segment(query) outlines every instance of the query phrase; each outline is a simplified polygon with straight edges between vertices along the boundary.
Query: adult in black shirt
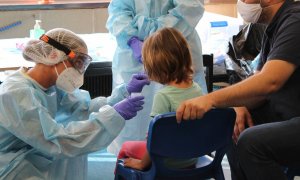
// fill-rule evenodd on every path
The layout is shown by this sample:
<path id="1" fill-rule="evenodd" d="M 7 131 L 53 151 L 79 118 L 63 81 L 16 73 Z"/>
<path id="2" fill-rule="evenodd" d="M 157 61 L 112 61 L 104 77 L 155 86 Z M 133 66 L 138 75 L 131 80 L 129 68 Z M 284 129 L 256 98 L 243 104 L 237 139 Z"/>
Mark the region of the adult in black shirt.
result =
<path id="1" fill-rule="evenodd" d="M 243 173 L 235 174 L 237 170 L 233 163 L 230 164 L 233 174 L 238 176 L 232 176 L 233 179 L 265 180 L 266 179 L 286 179 L 285 175 L 282 167 L 300 164 L 300 75 L 300 71 L 298 67 L 300 63 L 300 0 L 252 0 L 243 0 L 243 3 L 255 3 L 262 8 L 261 14 L 258 14 L 258 23 L 264 23 L 268 25 L 264 35 L 261 53 L 261 57 L 257 73 L 245 80 L 229 87 L 216 91 L 205 96 L 198 97 L 187 101 L 181 104 L 177 111 L 177 117 L 178 121 L 185 119 L 193 119 L 202 117 L 205 112 L 214 107 L 241 107 L 236 109 L 237 115 L 234 136 L 237 140 L 237 155 L 229 154 L 236 159 L 235 165 L 240 166 Z M 257 15 L 241 14 L 243 18 L 252 19 Z M 244 131 L 245 126 L 251 126 Z M 241 105 L 247 107 L 242 109 Z"/>

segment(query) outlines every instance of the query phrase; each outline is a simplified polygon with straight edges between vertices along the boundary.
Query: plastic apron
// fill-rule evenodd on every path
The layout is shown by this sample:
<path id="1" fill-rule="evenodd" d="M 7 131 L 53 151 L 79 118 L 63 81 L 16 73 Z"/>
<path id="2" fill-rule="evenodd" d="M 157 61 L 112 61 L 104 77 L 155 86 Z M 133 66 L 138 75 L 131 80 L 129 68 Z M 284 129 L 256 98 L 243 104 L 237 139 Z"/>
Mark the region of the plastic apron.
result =
<path id="1" fill-rule="evenodd" d="M 54 86 L 45 91 L 42 90 L 36 82 L 28 79 L 24 74 L 22 69 L 6 79 L 0 87 L 0 179 L 11 180 L 37 179 L 58 180 L 83 180 L 87 178 L 87 153 L 94 152 L 103 149 L 117 136 L 123 127 L 125 120 L 110 106 L 129 96 L 125 86 L 120 86 L 113 90 L 112 96 L 107 98 L 99 97 L 91 100 L 88 92 L 84 91 L 78 90 L 71 94 L 67 94 L 55 88 Z"/>
<path id="2" fill-rule="evenodd" d="M 116 37 L 118 46 L 115 52 L 112 64 L 113 80 L 113 86 L 129 81 L 132 74 L 143 71 L 143 65 L 133 58 L 132 51 L 126 42 L 133 36 L 137 36 L 139 39 L 144 40 L 150 35 L 159 29 L 166 27 L 173 27 L 183 33 L 187 40 L 191 48 L 194 72 L 194 81 L 198 83 L 205 94 L 207 91 L 205 77 L 203 69 L 202 52 L 201 42 L 195 28 L 204 13 L 203 0 L 112 0 L 108 9 L 109 17 L 106 25 L 110 33 Z M 137 116 L 131 120 L 126 122 L 125 126 L 119 135 L 108 148 L 108 151 L 117 154 L 123 142 L 130 140 L 141 140 L 145 139 L 146 134 L 150 120 L 151 120 L 150 115 L 154 93 L 162 86 L 152 82 L 150 86 L 145 86 L 141 94 L 146 97 L 145 100 L 144 109 L 138 112 Z"/>

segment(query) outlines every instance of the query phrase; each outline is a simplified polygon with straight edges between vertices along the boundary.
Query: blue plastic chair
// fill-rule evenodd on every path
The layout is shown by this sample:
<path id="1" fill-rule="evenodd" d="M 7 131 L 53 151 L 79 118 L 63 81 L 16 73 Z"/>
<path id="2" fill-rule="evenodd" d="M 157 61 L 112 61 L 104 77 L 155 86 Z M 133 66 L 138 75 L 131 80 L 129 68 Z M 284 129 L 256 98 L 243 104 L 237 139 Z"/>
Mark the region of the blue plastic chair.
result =
<path id="1" fill-rule="evenodd" d="M 122 160 L 118 160 L 116 169 L 115 180 L 119 180 L 123 179 L 128 180 L 142 180 L 165 179 L 201 179 L 214 178 L 218 180 L 225 180 L 221 164 L 221 162 L 227 150 L 228 145 L 232 140 L 232 136 L 235 119 L 235 111 L 231 108 L 224 109 L 213 109 L 206 113 L 202 119 L 183 121 L 179 124 L 176 121 L 175 112 L 155 116 L 151 122 L 149 128 L 147 146 L 148 151 L 152 160 L 152 164 L 150 169 L 146 171 L 141 171 L 129 168 L 125 168 Z M 164 157 L 181 158 L 194 158 L 199 157 L 196 168 L 188 169 L 170 169 L 164 165 Z M 214 158 L 207 155 L 213 152 L 215 152 Z"/>

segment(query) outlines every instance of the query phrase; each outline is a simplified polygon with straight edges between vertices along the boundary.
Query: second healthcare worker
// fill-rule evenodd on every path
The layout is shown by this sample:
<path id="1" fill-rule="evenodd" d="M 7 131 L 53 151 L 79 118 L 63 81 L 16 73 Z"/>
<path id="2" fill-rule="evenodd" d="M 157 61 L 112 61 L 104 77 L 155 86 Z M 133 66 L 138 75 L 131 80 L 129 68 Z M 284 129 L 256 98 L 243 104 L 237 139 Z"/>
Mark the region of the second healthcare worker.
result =
<path id="1" fill-rule="evenodd" d="M 132 74 L 143 71 L 141 52 L 143 41 L 153 33 L 165 27 L 172 27 L 180 31 L 187 40 L 191 49 L 194 73 L 194 81 L 199 84 L 203 92 L 207 92 L 202 59 L 202 49 L 200 40 L 195 28 L 204 13 L 203 0 L 112 0 L 108 8 L 109 16 L 107 23 L 107 27 L 110 33 L 116 37 L 117 43 L 117 47 L 112 64 L 113 78 L 113 85 L 116 86 L 130 80 Z M 125 127 L 120 134 L 107 149 L 113 153 L 118 154 L 120 148 L 124 141 L 140 140 L 144 140 L 145 138 L 150 119 L 150 114 L 154 93 L 162 86 L 152 82 L 151 85 L 144 88 L 142 95 L 146 97 L 144 109 L 138 113 L 134 119 L 126 123 Z M 167 47 L 169 42 L 165 42 Z"/>

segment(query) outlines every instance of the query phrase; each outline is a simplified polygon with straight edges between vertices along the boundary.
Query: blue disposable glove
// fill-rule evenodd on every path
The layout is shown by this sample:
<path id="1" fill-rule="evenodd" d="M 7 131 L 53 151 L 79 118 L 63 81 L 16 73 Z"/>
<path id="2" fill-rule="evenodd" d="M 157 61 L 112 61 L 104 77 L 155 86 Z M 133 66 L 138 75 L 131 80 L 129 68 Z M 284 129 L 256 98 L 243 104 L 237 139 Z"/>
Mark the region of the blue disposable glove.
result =
<path id="1" fill-rule="evenodd" d="M 142 62 L 142 53 L 141 55 L 142 50 L 143 42 L 138 39 L 138 37 L 134 36 L 130 38 L 127 43 L 131 48 L 132 49 L 134 58 L 140 62 L 141 64 Z"/>
<path id="2" fill-rule="evenodd" d="M 150 83 L 150 82 L 147 75 L 143 73 L 139 73 L 141 74 L 133 74 L 131 79 L 128 83 L 126 87 L 128 92 L 128 93 L 132 94 L 130 93 L 140 93 L 145 85 L 149 85 Z"/>
<path id="3" fill-rule="evenodd" d="M 144 96 L 137 96 L 135 97 L 129 97 L 116 104 L 113 106 L 116 111 L 126 120 L 128 120 L 136 116 L 137 112 L 138 111 L 143 109 L 142 105 L 144 104 L 144 100 L 143 102 Z"/>

